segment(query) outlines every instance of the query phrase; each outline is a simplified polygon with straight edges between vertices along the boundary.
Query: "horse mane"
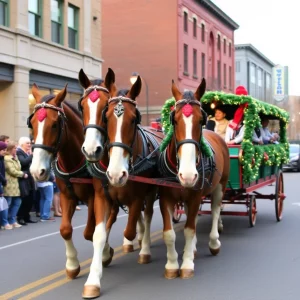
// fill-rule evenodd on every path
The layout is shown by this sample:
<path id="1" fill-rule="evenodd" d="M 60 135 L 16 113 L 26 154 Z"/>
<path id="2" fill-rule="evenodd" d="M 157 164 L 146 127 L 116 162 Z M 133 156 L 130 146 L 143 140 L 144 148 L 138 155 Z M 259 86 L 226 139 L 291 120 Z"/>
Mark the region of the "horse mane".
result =
<path id="1" fill-rule="evenodd" d="M 188 100 L 196 100 L 194 96 L 194 93 L 191 91 L 185 91 L 183 94 L 183 99 Z"/>

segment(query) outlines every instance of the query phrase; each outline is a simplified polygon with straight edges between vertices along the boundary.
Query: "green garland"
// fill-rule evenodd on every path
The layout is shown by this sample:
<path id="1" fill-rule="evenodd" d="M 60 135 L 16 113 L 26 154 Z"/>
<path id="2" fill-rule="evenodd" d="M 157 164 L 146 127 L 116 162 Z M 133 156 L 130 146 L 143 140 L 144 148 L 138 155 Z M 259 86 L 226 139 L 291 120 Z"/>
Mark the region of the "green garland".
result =
<path id="1" fill-rule="evenodd" d="M 239 105 L 247 103 L 248 105 L 244 112 L 244 117 L 245 131 L 243 140 L 241 146 L 243 150 L 242 164 L 243 168 L 243 179 L 244 183 L 252 183 L 259 175 L 260 166 L 264 165 L 269 166 L 279 166 L 289 161 L 289 146 L 286 133 L 286 127 L 289 120 L 289 114 L 284 110 L 276 106 L 260 101 L 249 96 L 239 96 L 232 94 L 227 94 L 220 92 L 208 92 L 202 97 L 201 102 L 206 104 L 214 102 L 216 103 L 220 101 L 222 104 L 233 105 Z M 260 113 L 267 116 L 276 116 L 280 121 L 280 144 L 260 145 L 252 145 L 252 136 L 254 129 L 261 126 L 261 120 L 259 116 Z M 264 156 L 265 152 L 268 157 L 266 160 Z"/>
<path id="2" fill-rule="evenodd" d="M 169 144 L 173 136 L 174 130 L 174 128 L 170 121 L 170 114 L 175 104 L 175 98 L 171 98 L 167 100 L 166 101 L 162 108 L 161 112 L 161 116 L 162 120 L 161 121 L 163 129 L 165 133 L 165 137 L 162 142 L 160 148 L 161 151 L 164 151 Z M 210 158 L 213 154 L 210 148 L 202 136 L 200 142 L 200 146 L 204 155 Z"/>

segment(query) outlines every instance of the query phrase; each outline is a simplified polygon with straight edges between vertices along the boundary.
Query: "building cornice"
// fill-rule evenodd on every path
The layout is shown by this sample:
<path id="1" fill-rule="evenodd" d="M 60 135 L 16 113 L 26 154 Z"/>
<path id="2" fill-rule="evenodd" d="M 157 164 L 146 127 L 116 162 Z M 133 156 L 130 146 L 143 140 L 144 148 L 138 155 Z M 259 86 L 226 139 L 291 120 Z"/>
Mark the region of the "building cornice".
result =
<path id="1" fill-rule="evenodd" d="M 235 46 L 235 50 L 243 50 L 243 49 L 251 51 L 253 53 L 259 57 L 271 66 L 274 67 L 277 65 L 270 60 L 257 49 L 251 44 L 238 44 L 236 45 Z"/>
<path id="2" fill-rule="evenodd" d="M 196 2 L 205 8 L 219 19 L 226 25 L 227 25 L 230 29 L 235 30 L 239 28 L 239 25 L 234 21 L 217 6 L 211 1 L 209 0 L 195 0 Z"/>

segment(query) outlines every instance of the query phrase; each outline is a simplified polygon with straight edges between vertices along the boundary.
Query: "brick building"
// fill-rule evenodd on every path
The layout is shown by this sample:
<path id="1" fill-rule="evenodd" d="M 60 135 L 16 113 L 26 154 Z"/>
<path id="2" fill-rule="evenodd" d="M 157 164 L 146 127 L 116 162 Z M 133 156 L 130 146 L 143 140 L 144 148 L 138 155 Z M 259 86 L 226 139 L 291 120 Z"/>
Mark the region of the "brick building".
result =
<path id="1" fill-rule="evenodd" d="M 109 66 L 116 72 L 118 87 L 126 87 L 130 85 L 129 79 L 133 72 L 139 73 L 143 80 L 143 87 L 139 102 L 140 111 L 145 115 L 143 119 L 144 123 L 159 115 L 162 103 L 171 96 L 171 80 L 174 79 L 182 90 L 187 89 L 195 90 L 203 76 L 207 81 L 207 89 L 212 90 L 222 90 L 228 92 L 233 91 L 235 82 L 234 59 L 234 32 L 239 26 L 214 4 L 209 0 L 165 0 L 139 1 L 138 6 L 136 0 L 102 0 L 103 17 L 102 22 L 102 38 L 103 42 L 104 72 Z"/>
<path id="2" fill-rule="evenodd" d="M 81 67 L 91 77 L 101 77 L 102 70 L 101 47 L 101 0 L 0 0 L 0 6 L 0 134 L 7 134 L 13 139 L 17 139 L 21 136 L 28 135 L 28 129 L 26 123 L 27 118 L 34 105 L 31 89 L 33 83 L 37 83 L 42 94 L 57 93 L 68 83 L 68 92 L 67 99 L 77 102 L 83 92 L 78 82 L 78 73 Z"/>

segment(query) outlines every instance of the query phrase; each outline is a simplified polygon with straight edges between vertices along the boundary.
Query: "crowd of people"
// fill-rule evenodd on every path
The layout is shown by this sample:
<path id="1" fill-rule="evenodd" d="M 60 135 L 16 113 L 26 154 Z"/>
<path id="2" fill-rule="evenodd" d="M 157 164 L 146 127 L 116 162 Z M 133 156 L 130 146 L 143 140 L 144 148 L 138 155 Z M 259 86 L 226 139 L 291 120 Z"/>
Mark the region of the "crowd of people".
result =
<path id="1" fill-rule="evenodd" d="M 245 128 L 244 123 L 244 115 L 245 105 L 240 105 L 234 114 L 234 118 L 230 121 L 226 119 L 226 112 L 222 106 L 216 106 L 215 111 L 214 117 L 209 118 L 207 123 L 206 128 L 215 132 L 223 138 L 228 145 L 240 144 L 243 140 Z M 255 129 L 253 133 L 252 140 L 253 144 L 260 144 L 279 143 L 279 135 L 276 133 L 271 133 L 268 128 L 269 120 L 266 118 L 262 118 L 262 127 Z M 248 95 L 246 88 L 242 86 L 236 87 L 236 95 Z"/>
<path id="2" fill-rule="evenodd" d="M 49 180 L 45 182 L 36 182 L 33 178 L 30 172 L 30 167 L 33 156 L 31 147 L 32 143 L 30 137 L 21 137 L 18 142 L 10 141 L 9 136 L 1 135 L 0 138 L 0 217 L 1 229 L 8 230 L 25 226 L 31 223 L 37 223 L 39 219 L 42 222 L 55 221 L 55 217 L 61 217 L 62 215 L 60 204 L 60 193 L 56 181 L 54 173 L 52 171 Z M 37 219 L 35 221 L 30 217 L 35 214 Z M 79 205 L 75 209 L 80 210 Z"/>

